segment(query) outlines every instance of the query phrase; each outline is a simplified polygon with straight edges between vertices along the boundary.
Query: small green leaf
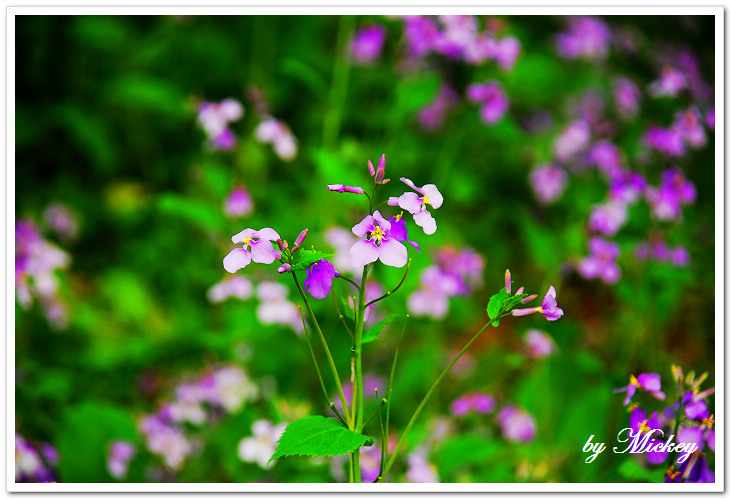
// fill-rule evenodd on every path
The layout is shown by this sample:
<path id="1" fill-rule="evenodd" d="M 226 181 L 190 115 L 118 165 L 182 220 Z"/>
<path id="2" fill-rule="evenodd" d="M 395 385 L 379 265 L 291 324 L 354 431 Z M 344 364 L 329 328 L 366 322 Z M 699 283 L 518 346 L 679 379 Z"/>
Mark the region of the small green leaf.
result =
<path id="1" fill-rule="evenodd" d="M 338 296 L 339 306 L 339 310 L 342 315 L 354 322 L 355 320 L 355 311 L 349 301 L 347 297 L 343 296 Z"/>
<path id="2" fill-rule="evenodd" d="M 307 269 L 320 260 L 332 257 L 332 254 L 311 250 L 302 249 L 294 253 L 294 263 L 292 266 L 292 271 L 306 270 Z"/>
<path id="3" fill-rule="evenodd" d="M 362 343 L 368 343 L 373 341 L 377 339 L 383 328 L 401 315 L 394 313 L 389 315 L 367 331 L 364 334 L 362 338 Z"/>
<path id="4" fill-rule="evenodd" d="M 489 301 L 487 309 L 489 318 L 494 319 L 499 316 L 500 312 L 501 312 L 506 301 L 508 300 L 509 296 L 504 286 L 499 292 L 491 297 Z M 498 325 L 498 321 L 493 323 L 496 327 Z"/>
<path id="5" fill-rule="evenodd" d="M 318 415 L 304 418 L 289 424 L 280 438 L 275 452 L 269 461 L 285 456 L 299 455 L 304 456 L 316 456 L 321 457 L 342 455 L 353 451 L 362 446 L 372 446 L 374 442 L 372 438 L 347 429 L 334 418 L 327 418 Z"/>

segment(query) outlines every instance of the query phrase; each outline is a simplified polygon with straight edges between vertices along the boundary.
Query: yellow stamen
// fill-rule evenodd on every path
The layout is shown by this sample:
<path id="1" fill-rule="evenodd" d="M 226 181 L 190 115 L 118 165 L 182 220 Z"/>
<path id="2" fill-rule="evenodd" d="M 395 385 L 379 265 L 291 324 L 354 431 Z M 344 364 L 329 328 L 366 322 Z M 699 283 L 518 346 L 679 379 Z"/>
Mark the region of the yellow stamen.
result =
<path id="1" fill-rule="evenodd" d="M 400 221 L 400 219 L 401 219 L 403 215 L 403 211 L 402 211 L 394 218 L 396 218 L 396 222 Z"/>
<path id="2" fill-rule="evenodd" d="M 430 204 L 429 197 L 428 195 L 425 196 L 421 198 L 423 204 Z"/>
<path id="3" fill-rule="evenodd" d="M 378 225 L 375 230 L 376 231 L 371 232 L 371 239 L 374 239 L 379 242 L 385 234 L 385 232 L 381 230 L 381 229 Z"/>
<path id="4" fill-rule="evenodd" d="M 708 427 L 708 428 L 712 428 L 714 424 L 714 415 L 711 414 L 708 418 L 703 419 L 702 423 Z"/>
<path id="5" fill-rule="evenodd" d="M 636 377 L 632 375 L 630 377 L 630 385 L 639 385 L 639 383 Z"/>
<path id="6" fill-rule="evenodd" d="M 248 244 L 252 241 L 251 237 L 247 234 L 248 235 L 245 235 L 242 241 L 243 244 Z"/>
<path id="7" fill-rule="evenodd" d="M 647 424 L 647 420 L 643 420 L 638 429 L 640 433 L 641 432 L 649 432 L 650 430 L 650 429 Z"/>

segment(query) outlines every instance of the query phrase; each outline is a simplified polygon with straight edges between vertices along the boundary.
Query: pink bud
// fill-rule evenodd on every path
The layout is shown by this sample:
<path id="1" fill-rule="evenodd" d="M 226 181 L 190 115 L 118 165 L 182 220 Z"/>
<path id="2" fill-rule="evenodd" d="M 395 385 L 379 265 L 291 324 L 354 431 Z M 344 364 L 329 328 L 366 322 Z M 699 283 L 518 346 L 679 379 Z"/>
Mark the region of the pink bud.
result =
<path id="1" fill-rule="evenodd" d="M 381 183 L 384 181 L 385 169 L 385 164 L 386 160 L 384 155 L 383 153 L 378 163 L 377 170 L 375 178 L 375 182 L 377 183 Z"/>
<path id="2" fill-rule="evenodd" d="M 526 297 L 521 300 L 521 303 L 525 304 L 537 298 L 537 294 L 533 294 Z"/>
<path id="3" fill-rule="evenodd" d="M 541 312 L 543 308 L 537 307 L 534 308 L 518 309 L 513 310 L 512 313 L 513 316 L 523 316 L 535 313 Z"/>
<path id="4" fill-rule="evenodd" d="M 290 270 L 291 270 L 292 266 L 290 264 L 284 263 L 286 264 L 281 265 L 277 270 L 278 273 L 282 273 L 282 274 Z"/>
<path id="5" fill-rule="evenodd" d="M 524 293 L 524 287 L 520 287 L 516 292 L 515 295 L 520 295 Z"/>
<path id="6" fill-rule="evenodd" d="M 279 250 L 283 252 L 285 248 L 284 244 L 283 244 L 281 239 L 277 239 L 276 242 L 277 246 L 279 249 Z"/>
<path id="7" fill-rule="evenodd" d="M 369 159 L 367 162 L 369 173 L 371 176 L 375 176 L 376 172 L 374 167 L 371 161 Z"/>
<path id="8" fill-rule="evenodd" d="M 511 293 L 511 276 L 510 271 L 508 268 L 505 272 L 505 287 L 507 294 Z"/>
<path id="9" fill-rule="evenodd" d="M 306 238 L 308 233 L 308 229 L 304 229 L 298 236 L 291 252 L 295 252 L 302 244 Z"/>

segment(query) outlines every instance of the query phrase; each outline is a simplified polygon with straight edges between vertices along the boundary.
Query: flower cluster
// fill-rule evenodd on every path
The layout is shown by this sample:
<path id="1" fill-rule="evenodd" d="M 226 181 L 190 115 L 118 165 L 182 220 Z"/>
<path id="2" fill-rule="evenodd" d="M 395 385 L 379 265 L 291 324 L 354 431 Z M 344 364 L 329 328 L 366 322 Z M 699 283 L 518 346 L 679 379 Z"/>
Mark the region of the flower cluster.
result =
<path id="1" fill-rule="evenodd" d="M 467 89 L 467 96 L 469 100 L 482 106 L 480 113 L 481 119 L 487 124 L 493 124 L 500 120 L 508 109 L 509 103 L 500 83 L 496 81 L 490 81 L 484 84 L 471 84 Z"/>
<path id="2" fill-rule="evenodd" d="M 31 220 L 21 219 L 16 222 L 15 231 L 15 282 L 16 296 L 21 307 L 29 309 L 35 298 L 39 300 L 48 321 L 56 328 L 65 328 L 68 323 L 66 306 L 58 292 L 59 283 L 55 270 L 68 268 L 70 264 L 70 256 L 51 242 L 43 238 L 39 228 Z"/>
<path id="3" fill-rule="evenodd" d="M 427 131 L 436 131 L 441 129 L 449 113 L 459 102 L 459 97 L 455 90 L 447 84 L 443 84 L 435 98 L 428 104 L 420 110 L 416 116 L 416 120 L 420 127 Z"/>
<path id="4" fill-rule="evenodd" d="M 136 451 L 133 445 L 126 441 L 117 440 L 111 443 L 108 450 L 107 465 L 107 469 L 110 475 L 117 479 L 123 479 L 127 476 L 129 462 L 134 456 Z"/>
<path id="5" fill-rule="evenodd" d="M 353 61 L 357 64 L 367 64 L 378 59 L 382 50 L 386 36 L 386 31 L 384 27 L 377 24 L 366 26 L 357 31 L 351 43 L 350 47 Z"/>
<path id="6" fill-rule="evenodd" d="M 589 243 L 590 255 L 580 261 L 578 268 L 580 274 L 586 279 L 591 279 L 600 278 L 604 283 L 611 284 L 615 283 L 620 277 L 620 270 L 615 261 L 619 254 L 619 248 L 618 244 L 607 241 L 599 237 L 593 237 Z"/>
<path id="7" fill-rule="evenodd" d="M 276 155 L 284 161 L 291 161 L 296 158 L 298 147 L 296 139 L 287 125 L 280 121 L 271 117 L 266 117 L 258 126 L 255 131 L 255 136 L 260 142 L 272 144 L 273 149 Z"/>
<path id="8" fill-rule="evenodd" d="M 637 259 L 641 261 L 652 260 L 660 262 L 667 262 L 680 267 L 689 265 L 690 261 L 690 256 L 688 250 L 682 246 L 676 246 L 672 248 L 667 245 L 665 241 L 657 237 L 652 237 L 648 241 L 640 243 L 635 250 L 635 255 Z"/>
<path id="9" fill-rule="evenodd" d="M 198 122 L 206 133 L 208 137 L 208 143 L 213 149 L 222 150 L 230 150 L 234 148 L 236 143 L 236 138 L 229 126 L 230 123 L 240 120 L 244 114 L 244 109 L 240 102 L 234 99 L 225 99 L 219 103 L 207 102 L 201 103 L 198 107 Z"/>
<path id="10" fill-rule="evenodd" d="M 558 54 L 567 59 L 587 59 L 592 60 L 603 59 L 607 56 L 611 37 L 611 33 L 607 25 L 601 19 L 585 16 L 568 16 L 568 31 L 557 35 L 555 41 Z"/>
<path id="11" fill-rule="evenodd" d="M 147 449 L 152 453 L 160 456 L 167 468 L 174 471 L 178 470 L 190 454 L 195 450 L 196 446 L 186 433 L 186 424 L 200 426 L 206 422 L 210 423 L 226 414 L 238 412 L 247 402 L 256 398 L 259 391 L 243 370 L 236 366 L 225 366 L 217 369 L 200 377 L 192 382 L 184 382 L 175 387 L 175 400 L 163 404 L 156 413 L 147 415 L 140 420 L 139 427 L 144 436 Z"/>
<path id="12" fill-rule="evenodd" d="M 30 443 L 22 436 L 16 433 L 15 436 L 15 482 L 56 482 L 57 478 L 54 469 L 58 464 L 58 454 L 55 448 L 47 443 L 36 445 Z"/>

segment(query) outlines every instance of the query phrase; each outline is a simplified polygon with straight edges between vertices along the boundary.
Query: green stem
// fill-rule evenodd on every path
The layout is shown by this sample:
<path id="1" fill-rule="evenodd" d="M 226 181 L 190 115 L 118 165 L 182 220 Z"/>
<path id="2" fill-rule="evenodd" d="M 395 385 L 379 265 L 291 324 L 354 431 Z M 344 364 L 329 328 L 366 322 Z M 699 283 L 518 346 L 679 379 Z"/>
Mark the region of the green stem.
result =
<path id="1" fill-rule="evenodd" d="M 390 409 L 392 402 L 392 394 L 394 375 L 398 357 L 400 344 L 406 328 L 407 320 L 409 316 L 407 313 L 404 321 L 403 326 L 395 351 L 392 364 L 385 401 L 386 405 L 385 428 L 386 435 L 389 435 L 389 427 Z M 388 437 L 386 437 L 384 443 L 383 454 L 382 452 L 381 463 L 386 461 L 389 455 L 388 443 L 389 444 Z M 381 464 L 381 471 L 377 481 L 384 480 L 384 468 Z"/>
<path id="2" fill-rule="evenodd" d="M 411 418 L 394 451 L 388 460 L 388 462 L 384 469 L 381 481 L 385 480 L 403 445 L 407 436 L 416 420 L 445 375 L 448 373 L 453 366 L 469 348 L 493 322 L 502 317 L 498 317 L 489 320 L 461 350 L 457 356 L 456 355 L 435 381 L 419 405 Z"/>
<path id="3" fill-rule="evenodd" d="M 292 273 L 293 278 L 305 304 L 315 327 L 317 331 L 334 377 L 337 388 L 343 407 L 345 413 L 345 417 L 349 424 L 351 424 L 352 418 L 347 408 L 347 404 L 335 363 L 323 334 L 314 313 L 298 280 L 295 272 Z"/>
<path id="4" fill-rule="evenodd" d="M 404 282 L 409 270 L 411 263 L 412 259 L 409 257 L 405 272 L 401 280 L 397 286 L 391 291 L 389 291 L 385 294 L 381 296 L 366 303 L 365 305 L 366 309 L 367 307 L 376 303 L 388 297 L 398 290 Z"/>
<path id="5" fill-rule="evenodd" d="M 340 278 L 352 284 L 354 287 L 358 289 L 358 292 L 360 289 L 360 284 L 359 286 L 356 282 L 349 278 L 342 275 L 341 275 L 337 278 Z"/>

